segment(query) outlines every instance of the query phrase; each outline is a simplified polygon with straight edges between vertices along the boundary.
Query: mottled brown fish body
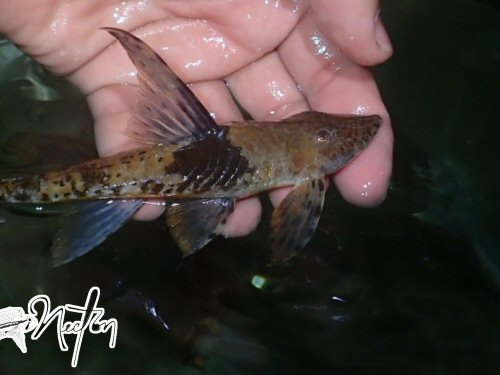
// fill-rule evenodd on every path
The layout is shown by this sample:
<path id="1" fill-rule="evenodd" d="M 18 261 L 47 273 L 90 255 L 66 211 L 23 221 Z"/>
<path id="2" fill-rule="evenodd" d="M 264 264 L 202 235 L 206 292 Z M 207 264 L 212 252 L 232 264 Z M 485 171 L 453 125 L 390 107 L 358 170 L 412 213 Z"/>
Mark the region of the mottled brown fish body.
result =
<path id="1" fill-rule="evenodd" d="M 145 149 L 139 149 L 87 162 L 65 169 L 51 171 L 44 174 L 0 181 L 0 201 L 12 203 L 46 203 L 79 200 L 168 198 L 210 198 L 224 196 L 237 198 L 241 194 L 248 195 L 264 189 L 254 184 L 250 185 L 251 177 L 250 162 L 241 155 L 240 150 L 215 137 L 208 138 L 183 146 L 155 146 Z"/>
<path id="2" fill-rule="evenodd" d="M 348 157 L 350 153 L 360 151 L 376 131 L 376 123 L 371 124 L 368 116 L 364 127 L 348 123 L 350 118 L 345 118 L 346 124 L 342 124 L 342 118 L 315 112 L 307 112 L 281 122 L 252 122 L 232 123 L 225 127 L 221 139 L 213 136 L 181 146 L 155 146 L 126 152 L 37 176 L 0 181 L 0 200 L 13 203 L 20 202 L 43 203 L 76 200 L 150 198 L 209 198 L 220 197 L 241 198 L 267 189 L 296 184 L 303 179 L 320 177 L 335 172 L 335 168 L 325 171 L 331 161 Z M 329 128 L 336 129 L 336 135 L 327 133 Z"/>
<path id="3" fill-rule="evenodd" d="M 191 91 L 153 50 L 137 37 L 123 30 L 106 28 L 121 44 L 136 67 L 139 86 L 137 103 L 130 119 L 127 132 L 142 148 L 35 176 L 0 180 L 0 202 L 22 202 L 41 203 L 77 201 L 65 216 L 60 229 L 56 232 L 51 248 L 53 265 L 59 265 L 81 256 L 101 243 L 112 233 L 119 229 L 140 207 L 145 199 L 152 198 L 172 201 L 166 206 L 166 220 L 171 233 L 184 255 L 189 255 L 203 247 L 216 236 L 223 233 L 228 217 L 233 211 L 236 200 L 269 189 L 291 185 L 292 189 L 273 213 L 270 220 L 273 260 L 286 260 L 305 246 L 313 234 L 318 223 L 325 196 L 324 176 L 335 173 L 363 150 L 374 137 L 382 121 L 381 116 L 341 116 L 313 111 L 307 111 L 277 122 L 247 121 L 219 126 Z"/>
<path id="4" fill-rule="evenodd" d="M 230 123 L 228 138 L 231 144 L 240 149 L 243 155 L 255 165 L 254 182 L 270 188 L 292 185 L 303 179 L 313 179 L 334 173 L 361 152 L 374 137 L 381 123 L 381 119 L 379 115 L 365 116 L 339 116 L 313 111 L 307 111 L 277 122 L 248 121 L 243 125 L 239 123 Z"/>
<path id="5" fill-rule="evenodd" d="M 172 162 L 172 151 L 163 147 L 153 147 L 148 149 L 143 149 L 122 153 L 105 158 L 94 160 L 64 169 L 54 170 L 41 175 L 32 176 L 0 181 L 0 200 L 13 203 L 22 202 L 39 203 L 60 202 L 74 200 L 109 199 L 116 198 L 126 199 L 140 196 L 149 197 L 156 196 L 154 183 L 164 175 L 164 165 Z"/>
<path id="6" fill-rule="evenodd" d="M 309 134 L 305 135 L 300 123 L 283 124 L 279 123 L 256 123 L 244 126 L 234 124 L 230 127 L 228 138 L 231 143 L 242 150 L 242 154 L 255 166 L 252 183 L 261 185 L 267 189 L 275 187 L 294 184 L 299 178 L 310 175 L 315 177 L 319 174 L 318 157 L 318 150 L 312 142 L 314 136 L 310 133 L 311 129 L 308 129 Z"/>

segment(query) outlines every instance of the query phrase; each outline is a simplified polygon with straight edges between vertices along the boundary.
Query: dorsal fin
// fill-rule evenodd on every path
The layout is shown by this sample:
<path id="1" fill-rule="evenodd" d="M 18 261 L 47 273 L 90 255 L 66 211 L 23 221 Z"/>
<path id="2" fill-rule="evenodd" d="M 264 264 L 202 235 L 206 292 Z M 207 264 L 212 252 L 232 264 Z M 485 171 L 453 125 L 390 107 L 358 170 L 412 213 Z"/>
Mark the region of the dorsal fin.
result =
<path id="1" fill-rule="evenodd" d="M 104 29 L 114 36 L 124 48 L 137 69 L 140 86 L 139 99 L 129 125 L 128 132 L 130 136 L 142 143 L 167 145 L 176 144 L 183 140 L 190 139 L 198 140 L 210 135 L 217 135 L 221 131 L 209 113 L 192 92 L 177 76 L 160 57 L 143 41 L 126 31 L 114 28 L 106 27 Z"/>
<path id="2" fill-rule="evenodd" d="M 292 122 L 296 121 L 299 122 L 303 120 L 310 120 L 311 118 L 311 114 L 315 113 L 313 112 L 315 111 L 304 111 L 292 115 L 282 120 L 283 121 L 288 121 Z"/>

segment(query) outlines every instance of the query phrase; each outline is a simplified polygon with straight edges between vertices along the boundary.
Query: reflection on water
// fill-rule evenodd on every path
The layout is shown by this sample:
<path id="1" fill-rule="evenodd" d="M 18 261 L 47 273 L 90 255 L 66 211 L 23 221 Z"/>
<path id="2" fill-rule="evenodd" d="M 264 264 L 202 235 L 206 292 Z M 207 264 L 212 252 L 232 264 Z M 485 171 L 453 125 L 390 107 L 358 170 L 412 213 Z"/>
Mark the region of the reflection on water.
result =
<path id="1" fill-rule="evenodd" d="M 99 285 L 102 292 L 100 305 L 119 322 L 117 347 L 109 350 L 106 337 L 85 335 L 77 370 L 91 375 L 110 372 L 159 374 L 230 373 L 408 373 L 471 373 L 495 374 L 500 370 L 500 304 L 498 292 L 500 265 L 496 226 L 498 175 L 489 165 L 500 128 L 495 117 L 498 96 L 498 51 L 488 40 L 500 40 L 499 15 L 471 2 L 384 1 L 384 17 L 397 50 L 393 60 L 375 71 L 396 128 L 395 172 L 388 198 L 380 207 L 370 210 L 351 207 L 331 188 L 317 234 L 303 254 L 284 265 L 267 268 L 267 218 L 255 234 L 241 239 L 217 240 L 196 255 L 182 260 L 161 219 L 152 223 L 132 222 L 82 259 L 56 269 L 48 268 L 47 251 L 64 207 L 42 208 L 43 216 L 38 205 L 0 208 L 0 306 L 25 306 L 33 294 L 48 294 L 54 304 L 81 303 L 92 285 Z M 63 82 L 47 76 L 31 62 L 4 43 L 0 44 L 0 177 L 93 158 L 91 119 L 83 99 Z M 23 355 L 13 344 L 0 340 L 0 373 L 30 373 L 48 368 L 53 372 L 69 373 L 70 353 L 59 351 L 54 329 L 37 341 L 27 341 L 28 353 Z M 448 34 L 448 40 L 433 44 L 435 35 Z M 474 36 L 486 30 L 484 45 Z M 477 91 L 478 83 L 487 88 Z"/>

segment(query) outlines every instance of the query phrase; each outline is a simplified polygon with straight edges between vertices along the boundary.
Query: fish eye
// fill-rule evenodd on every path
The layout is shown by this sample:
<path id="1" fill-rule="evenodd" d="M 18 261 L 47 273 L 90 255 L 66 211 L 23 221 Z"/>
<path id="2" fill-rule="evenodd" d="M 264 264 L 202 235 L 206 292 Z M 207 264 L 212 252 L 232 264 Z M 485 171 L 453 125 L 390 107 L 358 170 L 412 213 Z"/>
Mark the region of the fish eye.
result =
<path id="1" fill-rule="evenodd" d="M 329 132 L 327 130 L 323 129 L 322 129 L 317 132 L 316 137 L 318 142 L 325 142 L 329 140 L 330 136 Z"/>

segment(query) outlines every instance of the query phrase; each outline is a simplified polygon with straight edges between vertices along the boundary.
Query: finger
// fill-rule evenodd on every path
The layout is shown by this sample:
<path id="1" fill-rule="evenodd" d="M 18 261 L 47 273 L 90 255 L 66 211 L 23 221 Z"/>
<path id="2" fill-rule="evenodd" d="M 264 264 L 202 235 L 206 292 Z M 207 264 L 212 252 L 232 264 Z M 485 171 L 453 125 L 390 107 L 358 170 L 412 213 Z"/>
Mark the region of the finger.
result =
<path id="1" fill-rule="evenodd" d="M 392 167 L 392 133 L 387 112 L 380 98 L 375 82 L 367 70 L 351 62 L 341 52 L 330 47 L 318 55 L 316 43 L 306 36 L 313 35 L 317 31 L 316 26 L 312 17 L 305 17 L 280 48 L 279 52 L 283 62 L 298 83 L 313 109 L 332 113 L 359 114 L 378 113 L 384 118 L 384 122 L 374 140 L 360 156 L 335 176 L 336 185 L 344 198 L 355 204 L 369 206 L 379 203 L 385 196 L 388 185 Z"/>
<path id="2" fill-rule="evenodd" d="M 276 52 L 272 52 L 257 61 L 226 77 L 226 81 L 233 95 L 238 102 L 254 119 L 263 120 L 277 120 L 305 110 L 308 108 L 307 102 L 290 75 L 285 68 L 280 58 Z"/>
<path id="3" fill-rule="evenodd" d="M 392 160 L 393 138 L 392 130 L 390 126 L 390 121 L 387 115 L 383 115 L 384 121 L 377 134 L 367 149 L 363 152 L 347 167 L 334 176 L 334 181 L 343 197 L 348 201 L 357 205 L 367 207 L 371 207 L 380 203 L 385 199 L 390 180 L 392 169 Z"/>
<path id="4" fill-rule="evenodd" d="M 190 80 L 215 79 L 226 69 L 226 74 L 274 49 L 308 8 L 308 3 L 270 2 L 250 2 L 243 0 L 146 1 L 88 0 L 83 2 L 48 0 L 1 0 L 0 5 L 0 30 L 49 70 L 60 75 L 69 75 L 93 61 L 97 54 L 113 41 L 100 27 L 112 26 L 128 30 L 135 30 L 165 57 L 175 71 L 188 65 L 194 72 Z M 93 74 L 83 77 L 94 77 L 106 65 L 98 64 L 93 66 Z M 78 82 L 86 84 L 85 79 Z M 196 78 L 197 74 L 205 78 Z"/>
<path id="5" fill-rule="evenodd" d="M 215 82 L 205 82 L 192 85 L 193 91 L 202 103 L 210 112 L 214 118 L 220 125 L 230 121 L 237 121 L 242 120 L 242 116 L 233 99 L 226 85 L 220 80 Z M 262 211 L 260 202 L 257 197 L 249 197 L 242 200 L 237 200 L 234 211 L 228 218 L 221 235 L 228 237 L 236 237 L 248 235 L 255 229 L 260 221 Z"/>
<path id="6" fill-rule="evenodd" d="M 223 228 L 221 235 L 227 237 L 238 237 L 247 235 L 255 230 L 261 219 L 262 210 L 260 202 L 257 197 L 250 197 L 236 201 L 235 211 L 229 216 L 226 223 Z"/>
<path id="7" fill-rule="evenodd" d="M 203 39 L 209 31 L 207 24 L 174 18 L 141 29 L 134 33 L 158 54 L 181 79 L 187 83 L 217 79 L 222 75 L 229 72 L 239 64 L 238 59 L 230 59 L 224 51 L 212 44 L 203 42 Z M 102 34 L 101 38 L 108 41 L 111 45 L 69 77 L 72 81 L 81 88 L 84 93 L 89 94 L 103 87 L 115 84 L 137 84 L 136 70 L 122 46 L 114 39 L 104 31 L 100 30 Z M 232 52 L 236 50 L 230 41 L 213 30 L 214 37 L 225 41 L 225 48 Z M 177 32 L 182 29 L 182 33 Z"/>
<path id="8" fill-rule="evenodd" d="M 110 83 L 125 81 L 132 84 L 136 83 L 135 69 L 127 59 L 121 59 L 122 65 L 116 63 L 109 65 L 102 61 L 100 62 L 114 71 L 105 73 L 100 82 L 93 82 L 94 87 L 105 84 L 104 89 L 99 89 L 88 97 L 91 108 L 96 117 L 96 139 L 98 139 L 98 147 L 101 154 L 110 154 L 137 146 L 133 141 L 129 139 L 123 134 L 134 103 L 137 89 L 129 86 L 106 85 L 108 79 Z M 241 116 L 224 84 L 219 80 L 217 83 L 213 82 L 200 83 L 190 86 L 196 95 L 208 110 L 212 112 L 218 122 L 225 122 L 231 120 L 238 120 Z M 245 229 L 250 230 L 258 224 L 261 209 L 259 201 L 255 198 L 246 202 L 243 207 L 241 203 L 236 204 L 234 215 L 236 219 L 229 218 L 226 232 L 227 236 L 246 234 Z M 154 219 L 163 213 L 163 206 L 149 204 L 144 206 L 134 217 L 143 220 L 149 220 Z M 114 53 L 102 56 L 102 58 L 113 58 Z M 82 77 L 91 72 L 89 70 L 82 73 Z M 185 68 L 189 71 L 190 66 L 189 62 Z M 92 90 L 92 87 L 87 87 L 87 90 Z M 242 220 L 244 216 L 246 221 Z"/>
<path id="9" fill-rule="evenodd" d="M 270 192 L 270 200 L 274 207 L 278 206 L 283 200 L 290 191 L 292 189 L 287 187 L 288 188 L 283 188 L 275 189 Z M 323 178 L 327 190 L 329 188 L 330 182 L 328 178 Z"/>
<path id="10" fill-rule="evenodd" d="M 98 90 L 88 97 L 90 107 L 95 118 L 95 131 L 97 147 L 100 155 L 104 156 L 113 154 L 123 150 L 132 149 L 139 145 L 124 133 L 134 105 L 137 91 L 137 87 L 115 85 Z M 221 123 L 241 119 L 241 115 L 224 83 L 220 81 L 206 82 L 191 85 L 192 90 L 202 103 L 212 114 L 215 119 Z M 224 235 L 229 237 L 246 235 L 256 227 L 260 219 L 261 206 L 257 198 L 252 198 L 236 204 L 234 213 L 229 217 L 225 228 Z M 156 201 L 148 201 L 133 217 L 138 220 L 154 220 L 164 213 L 164 205 Z"/>
<path id="11" fill-rule="evenodd" d="M 317 26 L 322 35 L 332 43 L 341 49 L 343 53 L 355 62 L 361 65 L 373 65 L 384 61 L 389 58 L 392 53 L 392 46 L 389 38 L 379 16 L 379 0 L 311 0 L 314 15 Z"/>
<path id="12" fill-rule="evenodd" d="M 218 79 L 231 73 L 248 64 L 276 47 L 279 42 L 284 39 L 298 17 L 298 13 L 285 19 L 284 26 L 277 21 L 283 21 L 281 15 L 290 13 L 279 8 L 268 16 L 245 20 L 239 10 L 236 15 L 240 28 L 232 28 L 224 21 L 229 17 L 226 13 L 217 20 L 183 18 L 174 16 L 131 31 L 149 46 L 165 60 L 173 71 L 186 83 Z M 100 38 L 98 43 L 94 43 L 95 48 L 103 50 L 70 76 L 72 82 L 79 86 L 84 93 L 90 93 L 102 87 L 117 83 L 135 83 L 134 68 L 122 47 L 106 31 L 98 30 Z M 271 26 L 267 34 L 262 32 L 263 23 Z M 110 47 L 104 48 L 102 41 L 107 41 Z M 176 2 L 166 2 L 172 7 Z M 205 13 L 211 14 L 205 8 Z"/>
<path id="13" fill-rule="evenodd" d="M 105 26 L 114 26 L 131 30 L 141 26 L 146 22 L 153 24 L 172 17 L 165 2 L 128 2 L 116 0 L 105 1 L 91 0 L 80 2 L 49 0 L 25 0 L 21 2 L 13 0 L 0 1 L 0 29 L 16 42 L 22 49 L 52 72 L 61 75 L 69 75 L 93 60 L 98 52 L 105 48 L 111 39 L 102 36 L 107 34 L 98 28 Z"/>
<path id="14" fill-rule="evenodd" d="M 300 91 L 290 75 L 285 68 L 276 51 L 265 56 L 261 59 L 226 78 L 227 83 L 236 99 L 254 119 L 259 119 L 278 120 L 303 111 L 308 109 L 307 101 Z M 291 188 L 286 188 L 274 189 L 270 192 L 270 198 L 273 205 L 278 205 Z"/>

